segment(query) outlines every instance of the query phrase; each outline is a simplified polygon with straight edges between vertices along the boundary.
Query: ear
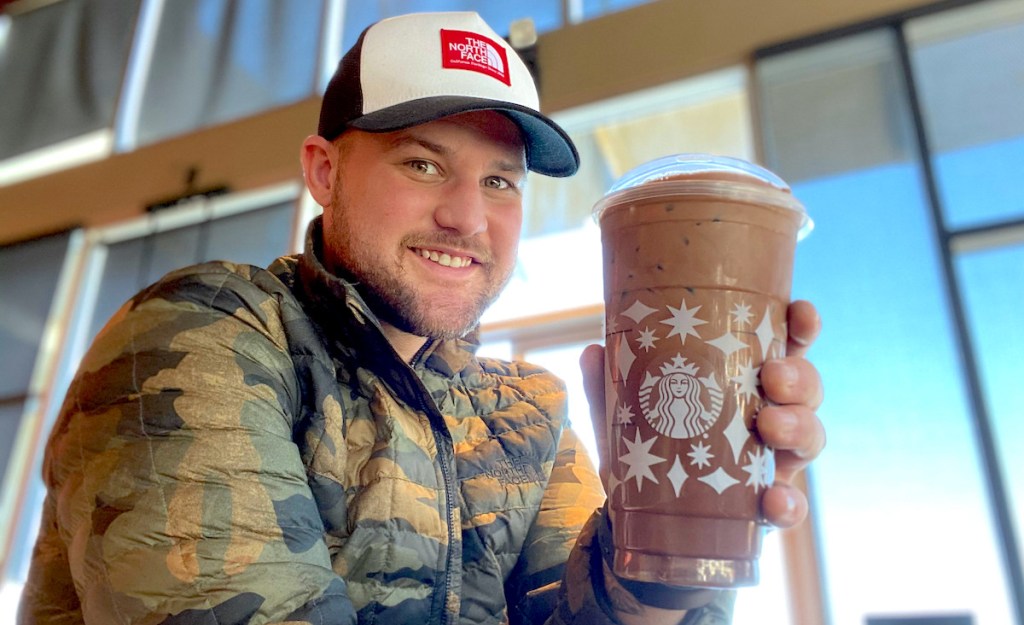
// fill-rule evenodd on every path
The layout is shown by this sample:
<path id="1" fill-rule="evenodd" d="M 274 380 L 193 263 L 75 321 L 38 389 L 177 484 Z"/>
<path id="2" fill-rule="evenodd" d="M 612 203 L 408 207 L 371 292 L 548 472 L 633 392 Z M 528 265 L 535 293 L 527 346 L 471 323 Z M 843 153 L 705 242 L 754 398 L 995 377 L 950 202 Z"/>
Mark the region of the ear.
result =
<path id="1" fill-rule="evenodd" d="M 313 135 L 306 138 L 302 145 L 300 156 L 305 184 L 311 195 L 319 205 L 326 208 L 330 203 L 332 195 L 332 187 L 335 181 L 334 169 L 337 157 L 337 150 L 332 143 L 318 135 Z"/>

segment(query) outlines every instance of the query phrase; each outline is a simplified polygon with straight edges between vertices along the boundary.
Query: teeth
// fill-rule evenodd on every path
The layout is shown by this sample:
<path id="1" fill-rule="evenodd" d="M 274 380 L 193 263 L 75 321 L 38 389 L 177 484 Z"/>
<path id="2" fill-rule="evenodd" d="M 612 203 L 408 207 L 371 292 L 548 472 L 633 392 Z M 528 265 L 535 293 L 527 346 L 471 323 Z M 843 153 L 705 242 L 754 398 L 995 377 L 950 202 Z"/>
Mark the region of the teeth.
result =
<path id="1" fill-rule="evenodd" d="M 465 267 L 471 264 L 471 259 L 464 257 L 452 256 L 446 253 L 439 253 L 436 251 L 420 249 L 418 253 L 423 257 L 439 264 L 443 266 L 457 268 Z"/>

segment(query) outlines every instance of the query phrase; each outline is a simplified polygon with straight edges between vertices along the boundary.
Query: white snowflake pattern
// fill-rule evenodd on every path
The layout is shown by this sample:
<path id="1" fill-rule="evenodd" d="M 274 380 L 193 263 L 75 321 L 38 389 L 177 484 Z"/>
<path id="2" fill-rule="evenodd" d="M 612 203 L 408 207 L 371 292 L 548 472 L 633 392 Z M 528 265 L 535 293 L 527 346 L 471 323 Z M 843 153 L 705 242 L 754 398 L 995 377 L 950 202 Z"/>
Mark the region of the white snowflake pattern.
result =
<path id="1" fill-rule="evenodd" d="M 691 465 L 695 465 L 699 467 L 704 466 L 711 466 L 710 460 L 715 457 L 713 453 L 710 452 L 710 447 L 701 442 L 695 445 L 691 445 L 691 451 L 687 455 L 692 458 Z"/>
<path id="2" fill-rule="evenodd" d="M 740 326 L 749 324 L 753 316 L 750 305 L 745 304 L 741 302 L 734 303 L 731 313 L 736 324 Z"/>
<path id="3" fill-rule="evenodd" d="M 630 406 L 626 404 L 621 404 L 616 408 L 615 423 L 619 425 L 629 425 L 633 423 L 633 417 L 635 416 Z"/>
<path id="4" fill-rule="evenodd" d="M 655 335 L 655 331 L 645 326 L 644 330 L 639 332 L 640 336 L 637 340 L 639 347 L 647 351 L 653 348 L 655 342 L 659 339 Z"/>
<path id="5" fill-rule="evenodd" d="M 758 397 L 758 393 L 760 366 L 754 367 L 749 361 L 746 363 L 739 363 L 739 374 L 731 378 L 732 381 L 738 384 L 737 393 L 741 395 Z"/>
<path id="6" fill-rule="evenodd" d="M 748 474 L 748 477 L 745 486 L 753 486 L 755 493 L 759 492 L 760 488 L 767 488 L 774 480 L 774 454 L 771 449 L 765 448 L 763 455 L 760 448 L 748 453 L 749 464 L 741 468 Z"/>

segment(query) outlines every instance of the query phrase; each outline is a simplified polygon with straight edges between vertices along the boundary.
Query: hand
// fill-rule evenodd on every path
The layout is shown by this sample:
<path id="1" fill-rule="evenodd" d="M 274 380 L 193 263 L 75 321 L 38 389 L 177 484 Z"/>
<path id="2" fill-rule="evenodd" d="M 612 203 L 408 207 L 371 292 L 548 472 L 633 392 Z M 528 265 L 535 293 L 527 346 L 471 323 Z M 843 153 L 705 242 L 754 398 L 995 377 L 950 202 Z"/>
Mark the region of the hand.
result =
<path id="1" fill-rule="evenodd" d="M 768 399 L 776 405 L 766 406 L 758 413 L 755 427 L 765 443 L 775 449 L 776 482 L 765 491 L 762 500 L 762 512 L 769 523 L 785 529 L 799 524 L 807 515 L 808 505 L 804 492 L 791 484 L 793 478 L 818 456 L 825 444 L 824 428 L 815 413 L 823 398 L 821 381 L 817 371 L 803 356 L 820 332 L 821 322 L 815 307 L 806 301 L 795 301 L 789 306 L 787 318 L 789 332 L 786 357 L 764 363 L 761 372 L 762 387 Z M 588 345 L 581 354 L 580 363 L 585 391 L 589 402 L 600 456 L 600 474 L 607 491 L 609 466 L 609 448 L 605 426 L 604 349 L 599 345 Z"/>
<path id="2" fill-rule="evenodd" d="M 792 484 L 792 479 L 820 454 L 825 444 L 825 430 L 815 412 L 823 400 L 823 389 L 818 371 L 803 357 L 820 332 L 821 322 L 816 309 L 807 301 L 795 301 L 789 306 L 787 318 L 789 334 L 786 357 L 765 362 L 761 370 L 761 384 L 767 398 L 774 403 L 761 409 L 755 421 L 757 430 L 763 441 L 775 450 L 776 476 L 774 485 L 767 489 L 762 499 L 762 511 L 767 521 L 781 528 L 788 528 L 798 524 L 807 516 L 808 504 L 805 494 Z"/>

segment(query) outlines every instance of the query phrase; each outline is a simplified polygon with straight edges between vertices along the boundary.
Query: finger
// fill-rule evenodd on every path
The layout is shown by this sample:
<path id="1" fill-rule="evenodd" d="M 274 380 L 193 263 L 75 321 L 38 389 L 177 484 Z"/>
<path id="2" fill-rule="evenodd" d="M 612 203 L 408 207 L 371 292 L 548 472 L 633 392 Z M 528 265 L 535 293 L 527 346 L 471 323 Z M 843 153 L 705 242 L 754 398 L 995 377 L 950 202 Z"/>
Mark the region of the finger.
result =
<path id="1" fill-rule="evenodd" d="M 609 458 L 606 422 L 605 397 L 604 359 L 605 355 L 604 349 L 601 345 L 591 344 L 584 348 L 579 360 L 582 375 L 584 390 L 590 409 L 591 420 L 599 455 L 596 460 L 598 464 L 600 477 L 607 490 L 608 479 L 608 463 L 605 459 Z"/>
<path id="2" fill-rule="evenodd" d="M 821 332 L 821 319 L 815 307 L 810 302 L 803 300 L 797 300 L 790 304 L 787 311 L 787 323 L 788 331 L 787 356 L 803 356 Z"/>
<path id="3" fill-rule="evenodd" d="M 783 451 L 788 452 L 794 459 L 802 461 L 804 465 L 817 458 L 825 446 L 826 436 L 824 427 L 812 408 L 803 404 L 768 406 L 761 409 L 755 421 L 756 430 L 764 443 L 778 452 Z"/>
<path id="4" fill-rule="evenodd" d="M 788 528 L 796 526 L 807 516 L 808 508 L 807 498 L 802 491 L 795 487 L 784 483 L 777 483 L 767 489 L 762 497 L 761 503 L 762 513 L 766 521 L 780 528 Z"/>
<path id="5" fill-rule="evenodd" d="M 815 409 L 821 405 L 823 398 L 823 390 L 820 376 L 816 368 L 808 361 L 800 357 L 788 357 L 766 361 L 762 366 L 760 374 L 761 385 L 767 398 L 776 404 L 803 404 Z"/>
<path id="6" fill-rule="evenodd" d="M 791 484 L 812 461 L 812 460 L 804 458 L 789 450 L 775 451 L 775 479 L 777 484 Z"/>

